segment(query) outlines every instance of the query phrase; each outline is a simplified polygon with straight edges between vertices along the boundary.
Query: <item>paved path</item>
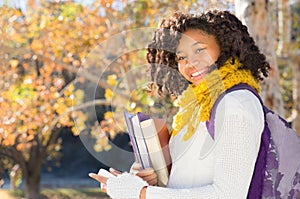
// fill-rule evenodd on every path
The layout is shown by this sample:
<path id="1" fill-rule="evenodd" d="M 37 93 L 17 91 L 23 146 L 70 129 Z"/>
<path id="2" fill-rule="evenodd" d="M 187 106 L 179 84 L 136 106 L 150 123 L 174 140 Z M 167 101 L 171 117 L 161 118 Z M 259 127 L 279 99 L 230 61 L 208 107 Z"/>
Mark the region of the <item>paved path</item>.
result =
<path id="1" fill-rule="evenodd" d="M 4 191 L 0 189 L 0 198 L 3 199 L 13 199 L 13 197 L 12 197 Z"/>
<path id="2" fill-rule="evenodd" d="M 99 183 L 93 179 L 87 176 L 86 178 L 73 178 L 67 177 L 69 178 L 64 177 L 60 177 L 46 176 L 48 177 L 43 176 L 41 180 L 41 188 L 76 188 L 94 188 L 99 187 Z M 3 187 L 5 189 L 9 189 L 10 187 L 9 183 L 9 179 L 5 179 L 5 183 Z M 24 188 L 24 181 L 23 181 L 20 187 L 23 188 Z M 0 199 L 2 199 L 2 197 L 0 197 Z"/>

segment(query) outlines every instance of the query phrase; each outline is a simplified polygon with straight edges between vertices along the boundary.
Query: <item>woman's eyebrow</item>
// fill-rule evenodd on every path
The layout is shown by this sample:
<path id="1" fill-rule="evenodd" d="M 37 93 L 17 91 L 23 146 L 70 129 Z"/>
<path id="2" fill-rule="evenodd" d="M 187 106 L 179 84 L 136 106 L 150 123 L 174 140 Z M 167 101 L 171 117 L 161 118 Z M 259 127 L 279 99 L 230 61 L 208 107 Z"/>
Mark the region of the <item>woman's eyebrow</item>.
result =
<path id="1" fill-rule="evenodd" d="M 199 41 L 197 41 L 191 45 L 192 47 L 195 46 L 199 44 L 200 45 L 201 44 L 205 44 Z M 179 51 L 176 51 L 175 54 L 177 55 L 181 53 L 180 49 Z"/>
<path id="2" fill-rule="evenodd" d="M 194 46 L 195 46 L 199 44 L 205 44 L 203 43 L 198 41 L 193 44 L 191 45 Z"/>

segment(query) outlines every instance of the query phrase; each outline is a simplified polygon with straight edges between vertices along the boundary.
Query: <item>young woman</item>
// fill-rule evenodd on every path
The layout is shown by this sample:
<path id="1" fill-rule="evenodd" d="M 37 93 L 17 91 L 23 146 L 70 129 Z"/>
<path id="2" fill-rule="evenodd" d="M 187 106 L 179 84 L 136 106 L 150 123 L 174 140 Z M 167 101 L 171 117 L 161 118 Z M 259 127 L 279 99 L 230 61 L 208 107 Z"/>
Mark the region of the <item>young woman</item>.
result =
<path id="1" fill-rule="evenodd" d="M 225 95 L 219 102 L 215 110 L 213 123 L 214 133 L 209 132 L 208 127 L 210 125 L 213 106 L 219 96 L 227 90 L 239 84 L 246 84 L 259 92 L 260 88 L 259 84 L 268 74 L 270 67 L 265 57 L 259 50 L 250 36 L 245 26 L 233 15 L 227 11 L 220 11 L 214 10 L 199 15 L 187 14 L 177 12 L 168 18 L 163 19 L 148 47 L 147 59 L 151 66 L 151 73 L 153 81 L 157 84 L 160 92 L 165 92 L 178 96 L 177 103 L 179 110 L 173 119 L 172 134 L 169 145 L 172 159 L 172 166 L 167 187 L 154 186 L 156 177 L 155 172 L 151 169 L 139 171 L 136 175 L 129 173 L 117 174 L 117 177 L 107 177 L 91 174 L 91 177 L 106 185 L 107 194 L 114 198 L 161 198 L 165 199 L 216 198 L 246 198 L 254 187 L 253 183 L 256 161 L 259 154 L 262 133 L 264 126 L 264 114 L 259 100 L 250 90 L 236 90 Z"/>

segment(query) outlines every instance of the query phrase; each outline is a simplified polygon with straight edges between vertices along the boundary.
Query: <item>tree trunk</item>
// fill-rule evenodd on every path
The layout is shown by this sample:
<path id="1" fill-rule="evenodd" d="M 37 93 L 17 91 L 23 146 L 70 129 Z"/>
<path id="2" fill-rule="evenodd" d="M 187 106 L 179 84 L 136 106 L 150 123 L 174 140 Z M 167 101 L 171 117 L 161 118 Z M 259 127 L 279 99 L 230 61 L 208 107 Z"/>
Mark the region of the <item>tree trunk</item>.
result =
<path id="1" fill-rule="evenodd" d="M 290 55 L 291 36 L 291 21 L 292 23 L 291 16 L 291 11 L 289 3 L 289 0 L 278 0 L 278 40 L 277 55 L 283 58 L 287 58 L 290 60 L 293 58 L 288 56 Z"/>
<path id="2" fill-rule="evenodd" d="M 300 95 L 299 96 L 300 89 L 300 57 L 299 59 L 300 51 L 297 57 L 296 55 L 298 54 L 295 54 L 293 65 L 293 104 L 294 102 L 293 112 L 295 116 L 295 118 L 293 118 L 293 123 L 292 121 L 293 127 L 297 132 L 300 137 L 300 134 Z"/>
<path id="3" fill-rule="evenodd" d="M 247 27 L 251 35 L 262 52 L 266 55 L 267 59 L 273 69 L 270 73 L 270 78 L 267 79 L 263 85 L 263 89 L 262 96 L 266 105 L 276 112 L 285 117 L 282 97 L 280 91 L 279 78 L 280 80 L 279 73 L 276 58 L 274 41 L 275 41 L 273 34 L 272 25 L 273 25 L 269 15 L 271 11 L 268 1 L 264 0 L 235 0 L 236 14 Z"/>
<path id="4" fill-rule="evenodd" d="M 19 171 L 20 173 L 20 168 L 18 164 L 15 164 L 11 169 L 9 173 L 10 177 L 10 189 L 12 190 L 16 190 L 17 186 L 17 181 L 19 177 L 20 179 Z"/>
<path id="5" fill-rule="evenodd" d="M 36 168 L 36 170 L 32 169 L 32 171 L 28 171 L 28 172 L 25 178 L 25 191 L 26 199 L 39 199 L 41 198 L 40 191 L 40 179 L 41 175 L 40 170 L 41 170 L 40 168 Z"/>
<path id="6" fill-rule="evenodd" d="M 291 12 L 290 5 L 288 0 L 278 0 L 278 19 L 279 29 L 278 27 L 279 37 L 277 53 L 279 57 L 286 60 L 287 66 L 292 68 L 292 75 L 293 75 L 292 79 L 293 107 L 291 113 L 288 118 L 288 121 L 292 123 L 293 127 L 298 133 L 300 136 L 300 116 L 299 112 L 300 110 L 300 103 L 299 105 L 300 99 L 299 95 L 300 87 L 300 65 L 299 67 L 300 61 L 299 57 L 300 53 L 299 50 L 292 49 L 291 36 L 291 30 L 292 25 Z"/>
<path id="7" fill-rule="evenodd" d="M 23 176 L 25 180 L 25 191 L 26 199 L 41 199 L 40 190 L 41 171 L 44 155 L 43 151 L 40 147 L 39 145 L 33 145 L 30 151 L 30 156 L 28 160 L 23 163 L 25 164 L 20 165 L 22 170 Z"/>

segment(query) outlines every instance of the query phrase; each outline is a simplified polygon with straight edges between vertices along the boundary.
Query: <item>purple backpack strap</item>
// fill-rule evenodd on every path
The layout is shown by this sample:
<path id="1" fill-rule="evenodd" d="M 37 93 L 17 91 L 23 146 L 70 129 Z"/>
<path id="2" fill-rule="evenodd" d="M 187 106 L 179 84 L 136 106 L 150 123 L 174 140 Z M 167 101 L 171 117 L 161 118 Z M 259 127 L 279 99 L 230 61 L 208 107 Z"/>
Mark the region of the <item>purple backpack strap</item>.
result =
<path id="1" fill-rule="evenodd" d="M 264 128 L 261 137 L 261 142 L 251 182 L 249 189 L 247 198 L 252 199 L 279 199 L 283 198 L 290 199 L 300 199 L 300 138 L 297 133 L 290 126 L 285 120 L 265 106 L 257 92 L 251 87 L 245 84 L 239 84 L 229 89 L 220 96 L 215 103 L 211 111 L 210 121 L 206 123 L 209 132 L 214 140 L 214 123 L 217 105 L 224 96 L 228 93 L 237 90 L 245 89 L 251 91 L 259 99 L 264 111 Z"/>
<path id="2" fill-rule="evenodd" d="M 265 114 L 269 111 L 265 109 L 265 106 L 263 106 L 263 103 L 260 97 L 256 91 L 256 90 L 249 86 L 249 85 L 241 83 L 241 84 L 236 85 L 230 88 L 224 92 L 218 97 L 213 106 L 210 114 L 210 118 L 209 121 L 206 122 L 206 126 L 208 130 L 208 131 L 213 139 L 214 139 L 214 123 L 216 111 L 217 107 L 219 103 L 223 98 L 225 95 L 233 91 L 246 89 L 247 90 L 251 91 L 260 101 L 264 109 Z"/>
<path id="3" fill-rule="evenodd" d="M 270 131 L 267 125 L 266 124 L 266 119 L 265 121 L 265 125 L 264 130 L 262 134 L 261 141 L 261 143 L 258 155 L 256 162 L 254 171 L 253 175 L 249 189 L 247 198 L 252 199 L 257 199 L 262 198 L 262 194 L 264 185 L 264 178 L 265 174 L 267 157 L 268 149 L 270 142 Z M 225 95 L 233 91 L 246 89 L 247 90 L 251 91 L 260 101 L 264 110 L 264 115 L 266 118 L 266 111 L 268 111 L 263 104 L 263 103 L 260 97 L 256 91 L 251 87 L 246 84 L 239 84 L 237 85 L 232 87 L 220 95 L 214 104 L 212 110 L 211 109 L 210 119 L 206 124 L 208 131 L 213 139 L 214 139 L 214 123 L 216 111 L 217 107 L 219 103 Z"/>

